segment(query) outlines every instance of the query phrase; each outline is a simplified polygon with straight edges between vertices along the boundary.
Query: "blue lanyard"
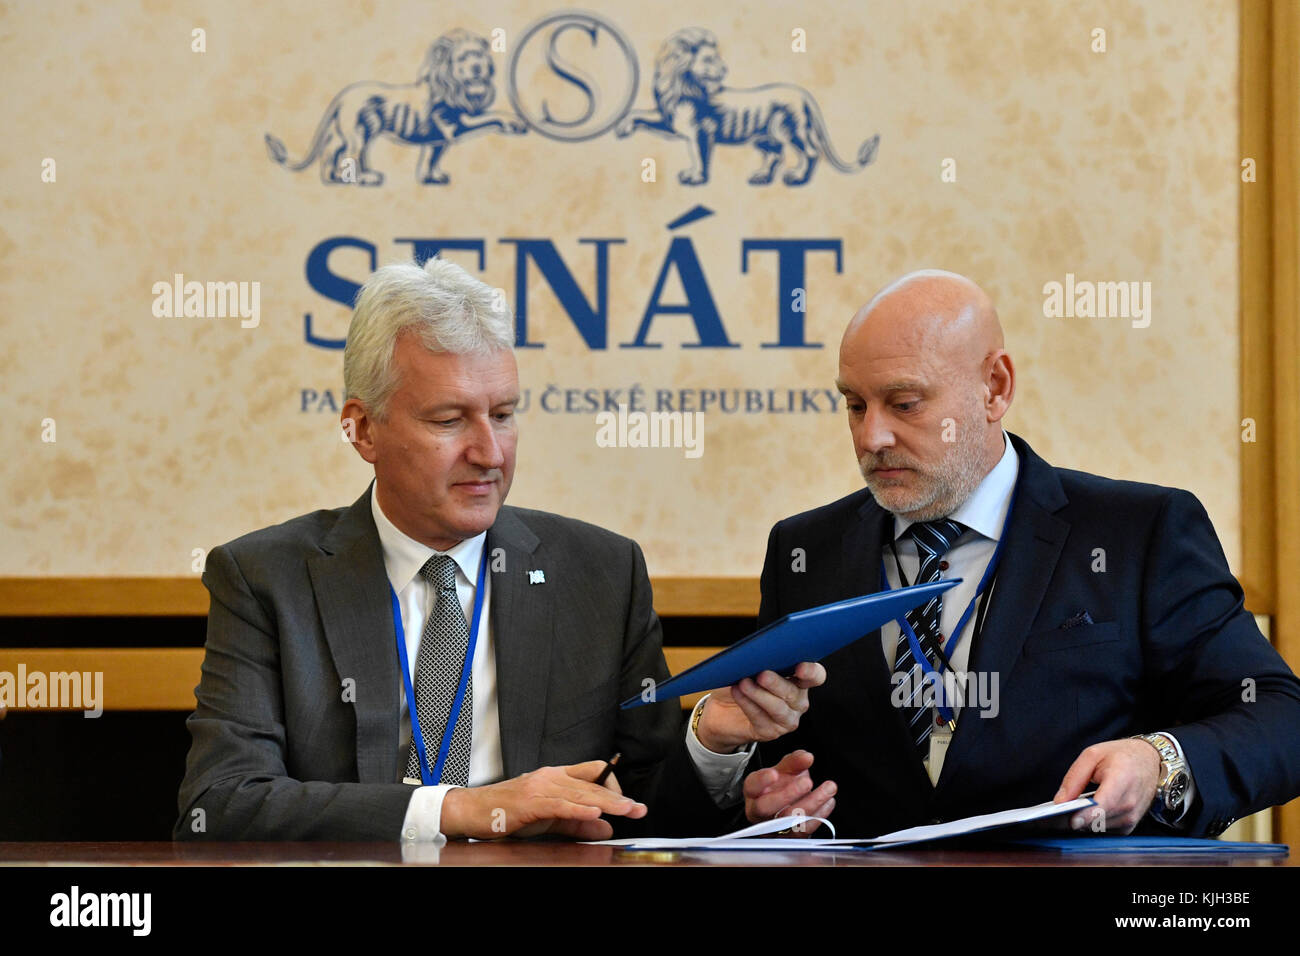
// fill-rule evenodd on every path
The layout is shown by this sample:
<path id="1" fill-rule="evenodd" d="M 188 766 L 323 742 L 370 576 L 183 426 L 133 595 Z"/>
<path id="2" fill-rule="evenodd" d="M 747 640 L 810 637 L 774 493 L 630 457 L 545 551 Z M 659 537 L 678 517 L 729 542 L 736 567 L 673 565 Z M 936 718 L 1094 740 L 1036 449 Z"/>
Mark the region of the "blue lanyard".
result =
<path id="1" fill-rule="evenodd" d="M 973 596 L 960 618 L 956 629 L 951 632 L 951 641 L 945 653 L 950 655 L 961 637 L 980 597 L 993 579 L 1006 541 L 1006 533 L 1018 493 L 1018 487 L 1013 490 L 997 545 Z M 948 705 L 941 680 L 941 673 L 937 672 L 922 649 L 918 637 L 906 616 L 900 616 L 897 622 L 908 641 L 914 657 L 920 665 L 925 675 L 933 680 L 938 693 L 937 707 L 944 722 L 951 726 L 954 720 L 954 713 Z M 888 582 L 886 565 L 882 553 L 881 562 L 881 592 L 889 592 L 891 588 Z M 898 572 L 902 580 L 901 565 Z M 941 658 L 940 667 L 944 666 Z"/>
<path id="2" fill-rule="evenodd" d="M 415 696 L 411 679 L 400 607 L 397 595 L 390 583 L 390 591 L 397 644 L 411 722 L 413 738 L 416 744 L 422 781 L 425 786 L 439 783 L 469 681 L 485 593 L 484 587 L 487 563 L 487 550 L 485 541 L 478 574 L 469 635 L 469 642 L 458 685 L 447 723 L 444 729 L 434 768 L 430 772 L 424 738 L 420 728 Z M 434 607 L 429 607 L 428 614 L 434 613 Z"/>

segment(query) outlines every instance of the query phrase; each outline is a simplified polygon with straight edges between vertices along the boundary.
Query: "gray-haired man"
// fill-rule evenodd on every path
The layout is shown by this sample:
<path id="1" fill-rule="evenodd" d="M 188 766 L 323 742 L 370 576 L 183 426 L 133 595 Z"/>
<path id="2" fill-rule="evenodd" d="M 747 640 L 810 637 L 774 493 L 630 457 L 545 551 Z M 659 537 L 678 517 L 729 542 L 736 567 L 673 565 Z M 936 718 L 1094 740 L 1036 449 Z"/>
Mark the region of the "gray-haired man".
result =
<path id="1" fill-rule="evenodd" d="M 510 316 L 493 306 L 492 290 L 451 263 L 434 259 L 422 267 L 404 263 L 377 270 L 359 295 L 345 350 L 343 423 L 358 453 L 375 468 L 375 482 L 350 508 L 320 511 L 245 536 L 211 551 L 203 579 L 211 594 L 206 651 L 175 837 L 228 839 L 435 839 L 556 833 L 588 839 L 610 836 L 609 816 L 623 829 L 665 834 L 702 832 L 724 826 L 754 744 L 793 730 L 807 705 L 807 689 L 825 679 L 820 665 L 803 664 L 793 682 L 769 673 L 713 696 L 685 729 L 675 699 L 621 712 L 617 703 L 667 676 L 644 560 L 635 542 L 577 520 L 503 505 L 514 474 L 519 390 Z M 607 756 L 621 751 L 618 776 L 596 783 Z"/>

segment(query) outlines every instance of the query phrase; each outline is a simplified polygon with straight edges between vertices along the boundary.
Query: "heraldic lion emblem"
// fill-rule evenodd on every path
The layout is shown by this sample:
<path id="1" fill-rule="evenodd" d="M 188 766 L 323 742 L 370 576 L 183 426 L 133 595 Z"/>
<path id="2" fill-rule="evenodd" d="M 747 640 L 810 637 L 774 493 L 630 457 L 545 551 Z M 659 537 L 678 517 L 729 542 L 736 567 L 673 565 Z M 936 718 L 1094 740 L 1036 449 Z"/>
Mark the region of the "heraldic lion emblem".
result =
<path id="1" fill-rule="evenodd" d="M 273 161 L 293 171 L 300 171 L 319 158 L 322 181 L 328 184 L 351 183 L 374 187 L 383 183 L 383 174 L 366 166 L 366 151 L 375 137 L 385 135 L 403 143 L 422 146 L 416 176 L 424 184 L 447 184 L 450 178 L 436 167 L 448 147 L 471 132 L 489 129 L 508 134 L 524 134 L 528 127 L 514 114 L 487 111 L 495 98 L 494 67 L 487 39 L 458 28 L 440 37 L 429 49 L 414 83 L 404 85 L 362 81 L 347 86 L 332 99 L 316 130 L 307 154 L 299 163 L 290 161 L 283 142 L 268 133 L 264 139 Z"/>
<path id="2" fill-rule="evenodd" d="M 697 185 L 707 182 L 713 146 L 752 144 L 761 152 L 761 165 L 748 179 L 753 186 L 770 184 L 778 168 L 784 166 L 783 181 L 790 186 L 804 185 L 811 176 L 819 158 L 824 158 L 840 172 L 854 172 L 873 162 L 881 138 L 877 134 L 859 146 L 855 164 L 844 162 L 834 151 L 823 117 L 812 95 L 797 85 L 776 83 L 745 89 L 723 87 L 727 66 L 719 54 L 714 34 L 702 28 L 685 28 L 672 34 L 662 45 L 655 60 L 654 93 L 657 109 L 631 112 L 615 127 L 616 135 L 624 138 L 640 128 L 685 141 L 692 165 L 677 175 L 682 184 Z"/>

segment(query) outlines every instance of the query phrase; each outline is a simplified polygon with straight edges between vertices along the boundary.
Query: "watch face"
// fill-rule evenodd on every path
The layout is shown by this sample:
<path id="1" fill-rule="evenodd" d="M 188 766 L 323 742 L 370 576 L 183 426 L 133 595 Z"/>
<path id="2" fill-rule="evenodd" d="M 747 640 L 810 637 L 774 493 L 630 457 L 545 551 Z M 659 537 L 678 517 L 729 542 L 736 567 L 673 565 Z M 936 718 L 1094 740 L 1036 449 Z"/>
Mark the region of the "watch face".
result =
<path id="1" fill-rule="evenodd" d="M 1189 782 L 1189 778 L 1187 772 L 1179 772 L 1170 780 L 1167 791 L 1166 805 L 1172 807 L 1178 806 L 1183 801 Z"/>

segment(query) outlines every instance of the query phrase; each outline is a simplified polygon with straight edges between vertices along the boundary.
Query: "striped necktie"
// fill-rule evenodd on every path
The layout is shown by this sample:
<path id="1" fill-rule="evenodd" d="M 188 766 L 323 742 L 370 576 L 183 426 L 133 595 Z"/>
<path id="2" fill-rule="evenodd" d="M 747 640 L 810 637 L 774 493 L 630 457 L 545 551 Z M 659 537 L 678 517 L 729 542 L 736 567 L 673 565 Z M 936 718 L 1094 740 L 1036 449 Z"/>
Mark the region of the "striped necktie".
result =
<path id="1" fill-rule="evenodd" d="M 924 670 L 913 653 L 910 642 L 900 628 L 894 668 L 894 675 L 908 674 L 904 685 L 910 694 L 903 706 L 905 719 L 919 756 L 924 760 L 929 754 L 929 736 L 933 727 L 932 708 L 928 702 L 931 695 L 923 693 L 925 687 Z M 912 524 L 908 530 L 917 546 L 920 565 L 915 584 L 933 583 L 941 579 L 943 557 L 966 529 L 961 523 L 945 518 L 934 521 Z M 921 648 L 932 665 L 936 662 L 940 631 L 941 598 L 936 594 L 922 607 L 907 612 L 906 617 L 915 632 Z"/>
<path id="2" fill-rule="evenodd" d="M 469 641 L 469 628 L 456 588 L 456 562 L 449 555 L 434 555 L 421 567 L 420 574 L 429 582 L 429 593 L 436 597 L 422 631 L 414 682 L 415 708 L 425 745 L 426 755 L 431 771 L 436 763 L 438 751 L 450 714 L 465 662 Z M 433 782 L 468 786 L 472 734 L 472 676 L 467 681 L 465 694 L 440 780 Z M 421 779 L 418 753 L 414 736 L 408 754 L 406 777 Z"/>

